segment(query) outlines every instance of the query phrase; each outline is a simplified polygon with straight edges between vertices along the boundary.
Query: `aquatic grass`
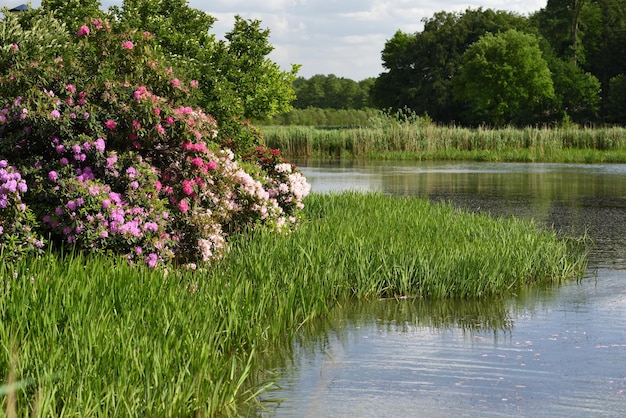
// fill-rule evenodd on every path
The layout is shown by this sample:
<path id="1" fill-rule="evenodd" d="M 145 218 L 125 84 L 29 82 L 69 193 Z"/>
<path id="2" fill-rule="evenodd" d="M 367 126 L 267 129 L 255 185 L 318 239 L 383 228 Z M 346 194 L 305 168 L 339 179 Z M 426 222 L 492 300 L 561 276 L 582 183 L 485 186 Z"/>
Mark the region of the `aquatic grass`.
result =
<path id="1" fill-rule="evenodd" d="M 378 194 L 347 193 L 334 195 L 313 195 L 306 197 L 306 218 L 296 231 L 282 235 L 262 230 L 236 236 L 224 259 L 202 270 L 152 269 L 142 265 L 132 266 L 124 259 L 67 254 L 0 264 L 0 370 L 14 370 L 3 377 L 3 412 L 8 411 L 8 395 L 19 416 L 214 416 L 247 414 L 260 391 L 272 384 L 263 366 L 280 351 L 288 351 L 296 336 L 317 318 L 331 315 L 334 307 L 350 300 L 403 297 L 427 300 L 482 297 L 486 300 L 540 283 L 555 283 L 582 275 L 586 266 L 585 250 L 576 241 L 559 239 L 554 231 L 542 229 L 529 222 L 461 212 L 447 204 L 434 204 L 420 199 L 391 197 Z"/>
<path id="2" fill-rule="evenodd" d="M 482 297 L 510 292 L 530 284 L 562 281 L 584 273 L 585 259 L 577 245 L 558 238 L 556 232 L 538 227 L 534 223 L 513 218 L 495 219 L 487 215 L 462 212 L 445 203 L 434 204 L 422 199 L 396 198 L 375 194 L 348 193 L 339 195 L 314 195 L 307 202 L 308 220 L 295 232 L 280 240 L 261 236 L 246 242 L 244 248 L 254 254 L 254 261 L 238 252 L 224 266 L 236 270 L 250 268 L 239 265 L 250 263 L 265 263 L 265 268 L 256 266 L 258 270 L 271 270 L 273 275 L 294 278 L 303 288 L 314 282 L 320 273 L 325 287 L 335 287 L 334 296 L 339 299 L 346 297 L 368 298 L 407 295 L 434 298 L 459 297 Z"/>
<path id="3" fill-rule="evenodd" d="M 265 141 L 271 147 L 280 149 L 286 155 L 292 157 L 312 157 L 333 158 L 340 157 L 386 159 L 407 159 L 418 160 L 447 159 L 459 160 L 541 162 L 550 161 L 577 162 L 626 162 L 626 129 L 619 127 L 589 128 L 568 127 L 556 128 L 504 128 L 498 129 L 449 127 L 420 123 L 402 122 L 378 127 L 364 127 L 329 130 L 300 126 L 267 126 L 263 128 Z"/>

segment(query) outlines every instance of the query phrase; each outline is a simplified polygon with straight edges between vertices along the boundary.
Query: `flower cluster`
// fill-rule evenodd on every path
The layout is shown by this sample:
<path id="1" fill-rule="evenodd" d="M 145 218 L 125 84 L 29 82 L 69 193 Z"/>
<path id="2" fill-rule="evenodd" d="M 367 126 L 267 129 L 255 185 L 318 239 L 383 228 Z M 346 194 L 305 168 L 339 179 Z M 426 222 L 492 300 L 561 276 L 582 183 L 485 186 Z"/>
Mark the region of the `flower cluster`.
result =
<path id="1" fill-rule="evenodd" d="M 182 263 L 208 262 L 221 257 L 227 249 L 227 235 L 261 224 L 281 231 L 296 221 L 296 215 L 310 189 L 303 176 L 275 152 L 259 147 L 255 153 L 239 156 L 222 146 L 230 141 L 219 138 L 218 123 L 201 109 L 183 101 L 193 102 L 191 90 L 198 86 L 198 81 L 184 82 L 150 46 L 152 37 L 145 34 L 115 34 L 108 23 L 94 19 L 76 32 L 76 52 L 43 64 L 47 69 L 43 82 L 0 105 L 0 157 L 10 160 L 29 184 L 28 188 L 13 177 L 17 172 L 7 170 L 5 185 L 6 206 L 29 205 L 40 224 L 38 231 L 50 235 L 52 240 L 90 251 L 124 254 L 132 261 L 154 267 L 173 258 Z M 258 141 L 256 135 L 244 141 Z"/>
<path id="2" fill-rule="evenodd" d="M 9 166 L 7 160 L 0 160 L 0 253 L 7 259 L 19 257 L 27 253 L 39 253 L 44 246 L 44 241 L 37 236 L 33 228 L 37 225 L 33 214 L 22 201 L 22 197 L 28 190 L 27 184 L 15 167 Z"/>

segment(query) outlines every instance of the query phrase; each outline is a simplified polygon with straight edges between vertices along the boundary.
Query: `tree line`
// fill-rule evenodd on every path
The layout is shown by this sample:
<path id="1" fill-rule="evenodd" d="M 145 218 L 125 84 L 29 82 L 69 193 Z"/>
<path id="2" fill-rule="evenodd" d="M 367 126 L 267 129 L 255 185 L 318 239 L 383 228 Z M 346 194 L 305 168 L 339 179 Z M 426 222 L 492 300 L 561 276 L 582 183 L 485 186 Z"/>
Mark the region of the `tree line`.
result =
<path id="1" fill-rule="evenodd" d="M 316 107 L 338 109 L 360 109 L 368 107 L 390 110 L 409 109 L 419 115 L 426 115 L 437 123 L 473 126 L 531 125 L 570 122 L 582 124 L 626 124 L 626 0 L 549 0 L 544 8 L 528 16 L 506 11 L 479 8 L 456 12 L 441 11 L 424 20 L 424 29 L 420 32 L 408 33 L 398 30 L 386 43 L 382 53 L 384 72 L 377 77 L 359 82 L 333 76 L 316 75 L 309 79 L 297 78 L 293 85 L 297 98 L 292 104 L 296 108 Z"/>

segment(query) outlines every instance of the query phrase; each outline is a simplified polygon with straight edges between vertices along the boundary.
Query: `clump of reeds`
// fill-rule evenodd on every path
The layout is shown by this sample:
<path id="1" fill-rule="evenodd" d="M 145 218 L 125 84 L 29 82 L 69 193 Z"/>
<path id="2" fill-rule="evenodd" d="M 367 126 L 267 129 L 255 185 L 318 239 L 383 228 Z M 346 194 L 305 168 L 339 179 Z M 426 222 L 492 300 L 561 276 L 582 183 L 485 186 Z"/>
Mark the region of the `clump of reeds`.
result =
<path id="1" fill-rule="evenodd" d="M 447 127 L 426 123 L 422 120 L 381 123 L 378 118 L 376 122 L 364 127 L 346 129 L 328 130 L 299 126 L 268 126 L 263 128 L 265 141 L 269 146 L 280 149 L 287 155 L 293 157 L 324 157 L 440 159 L 474 159 L 496 161 L 556 161 L 603 162 L 626 161 L 626 128 L 613 127 L 597 128 L 562 127 L 558 128 L 539 128 L 531 127 L 520 129 L 508 127 L 499 129 Z"/>

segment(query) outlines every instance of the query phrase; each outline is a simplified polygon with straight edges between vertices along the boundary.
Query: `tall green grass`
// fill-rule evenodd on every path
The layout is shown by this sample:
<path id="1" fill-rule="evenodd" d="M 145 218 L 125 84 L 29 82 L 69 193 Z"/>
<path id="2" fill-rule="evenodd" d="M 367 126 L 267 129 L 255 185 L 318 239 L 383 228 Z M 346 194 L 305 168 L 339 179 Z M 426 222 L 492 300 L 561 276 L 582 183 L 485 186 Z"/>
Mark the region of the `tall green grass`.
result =
<path id="1" fill-rule="evenodd" d="M 524 221 L 464 213 L 444 204 L 432 204 L 424 200 L 348 193 L 339 195 L 310 195 L 306 202 L 306 219 L 296 232 L 282 236 L 262 231 L 236 237 L 225 260 L 201 271 L 157 270 L 130 266 L 123 260 L 75 254 L 0 264 L 0 370 L 5 371 L 5 384 L 0 386 L 2 412 L 16 411 L 17 416 L 208 416 L 244 414 L 267 382 L 262 367 L 278 348 L 288 347 L 301 328 L 313 319 L 324 316 L 340 301 L 401 296 L 424 298 L 472 298 L 507 294 L 536 283 L 554 283 L 581 276 L 587 267 L 584 249 L 578 241 L 557 238 L 556 233 Z"/>
<path id="2" fill-rule="evenodd" d="M 626 128 L 600 128 L 596 129 L 573 127 L 551 128 L 531 128 L 475 129 L 438 126 L 417 121 L 398 121 L 380 119 L 383 123 L 376 123 L 367 127 L 337 130 L 323 130 L 312 127 L 294 126 L 264 126 L 264 139 L 268 146 L 281 149 L 284 154 L 291 157 L 337 157 L 370 158 L 436 159 L 473 159 L 493 161 L 555 161 L 578 162 L 626 162 Z"/>

